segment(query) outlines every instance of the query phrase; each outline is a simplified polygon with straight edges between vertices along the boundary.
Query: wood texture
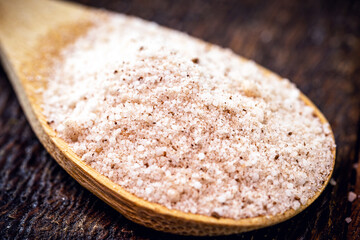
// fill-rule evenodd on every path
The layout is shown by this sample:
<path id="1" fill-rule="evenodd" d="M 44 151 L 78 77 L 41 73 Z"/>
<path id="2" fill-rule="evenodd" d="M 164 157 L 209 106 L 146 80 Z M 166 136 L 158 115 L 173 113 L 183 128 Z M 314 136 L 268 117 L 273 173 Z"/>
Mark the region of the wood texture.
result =
<path id="1" fill-rule="evenodd" d="M 277 226 L 234 237 L 271 237 L 303 238 L 318 237 L 326 239 L 332 237 L 338 238 L 358 236 L 358 218 L 351 211 L 351 207 L 346 199 L 347 191 L 355 187 L 355 180 L 350 178 L 352 164 L 358 157 L 358 146 L 359 102 L 359 79 L 355 76 L 359 69 L 358 5 L 350 3 L 334 4 L 330 6 L 318 4 L 313 6 L 308 4 L 298 5 L 283 2 L 273 3 L 250 2 L 246 3 L 186 1 L 185 4 L 173 5 L 166 2 L 154 2 L 150 4 L 138 2 L 113 4 L 110 0 L 108 7 L 135 14 L 171 27 L 186 31 L 211 42 L 230 47 L 241 54 L 252 58 L 296 82 L 301 89 L 310 96 L 325 113 L 335 130 L 339 152 L 339 156 L 334 177 L 338 183 L 334 188 L 328 187 L 323 195 L 307 210 L 295 218 Z M 62 199 L 55 193 L 43 191 L 47 189 L 64 189 L 64 183 L 58 180 L 54 182 L 53 174 L 67 183 L 65 190 L 72 180 L 46 155 L 29 130 L 17 106 L 7 82 L 1 80 L 0 108 L 1 112 L 0 142 L 1 146 L 0 155 L 1 179 L 0 212 L 1 236 L 10 237 L 16 236 L 20 238 L 39 236 L 67 237 L 72 238 L 90 237 L 127 238 L 167 238 L 171 236 L 142 228 L 125 220 L 118 214 L 114 213 L 95 198 L 74 183 L 72 188 L 64 191 L 64 202 L 69 202 L 62 205 Z M 43 177 L 43 172 L 49 164 L 60 173 L 48 173 Z M 344 218 L 353 214 L 355 219 L 348 225 L 344 222 Z M 45 201 L 49 198 L 57 199 L 58 203 L 54 204 Z M 327 19 L 327 13 L 335 19 Z M 80 192 L 79 198 L 73 191 Z M 101 215 L 93 216 L 91 211 Z M 357 200 L 351 205 L 356 206 Z"/>

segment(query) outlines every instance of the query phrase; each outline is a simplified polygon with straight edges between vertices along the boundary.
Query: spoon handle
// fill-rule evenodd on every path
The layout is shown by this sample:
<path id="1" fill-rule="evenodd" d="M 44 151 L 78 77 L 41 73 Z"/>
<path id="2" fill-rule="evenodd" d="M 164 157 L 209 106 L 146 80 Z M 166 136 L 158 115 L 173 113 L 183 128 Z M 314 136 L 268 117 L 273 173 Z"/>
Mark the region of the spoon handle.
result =
<path id="1" fill-rule="evenodd" d="M 22 63 L 37 50 L 34 47 L 38 38 L 46 33 L 55 26 L 68 22 L 72 22 L 81 16 L 86 8 L 70 3 L 40 0 L 14 0 L 10 1 L 6 0 L 0 0 L 0 45 L 2 54 L 6 54 L 6 60 L 9 61 L 16 72 L 20 72 L 19 69 Z"/>

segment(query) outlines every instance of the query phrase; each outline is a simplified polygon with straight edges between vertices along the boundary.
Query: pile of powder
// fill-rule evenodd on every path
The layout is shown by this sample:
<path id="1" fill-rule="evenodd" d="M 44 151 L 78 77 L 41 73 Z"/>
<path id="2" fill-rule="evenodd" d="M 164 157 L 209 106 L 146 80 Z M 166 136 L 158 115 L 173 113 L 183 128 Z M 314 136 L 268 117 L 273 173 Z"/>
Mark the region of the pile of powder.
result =
<path id="1" fill-rule="evenodd" d="M 61 57 L 54 64 L 44 96 L 43 110 L 51 125 L 81 159 L 99 172 L 138 197 L 163 205 L 171 209 L 217 217 L 224 217 L 236 219 L 266 215 L 274 215 L 290 209 L 297 209 L 316 193 L 322 186 L 332 169 L 334 144 L 329 126 L 320 122 L 312 108 L 307 106 L 300 99 L 300 91 L 287 80 L 264 74 L 253 62 L 242 60 L 229 50 L 201 42 L 184 34 L 139 19 L 109 14 L 107 19 L 96 22 L 87 34 L 62 50 Z"/>

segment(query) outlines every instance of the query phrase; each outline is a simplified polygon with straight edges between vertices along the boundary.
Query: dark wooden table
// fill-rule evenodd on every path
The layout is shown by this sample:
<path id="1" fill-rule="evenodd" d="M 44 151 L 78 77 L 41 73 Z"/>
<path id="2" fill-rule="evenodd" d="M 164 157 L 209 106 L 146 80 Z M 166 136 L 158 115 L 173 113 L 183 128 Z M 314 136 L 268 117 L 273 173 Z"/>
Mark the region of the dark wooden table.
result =
<path id="1" fill-rule="evenodd" d="M 360 130 L 360 1 L 289 1 L 285 0 L 273 1 L 205 1 L 197 0 L 175 1 L 88 1 L 82 0 L 83 4 L 99 7 L 138 16 L 187 33 L 213 43 L 233 49 L 236 53 L 252 59 L 283 76 L 291 79 L 323 112 L 330 122 L 335 134 L 337 146 L 337 155 L 336 166 L 333 177 L 338 183 L 334 186 L 329 185 L 316 202 L 302 213 L 290 220 L 272 227 L 248 233 L 226 237 L 215 237 L 218 239 L 360 239 L 360 198 L 351 203 L 347 199 L 348 192 L 353 191 L 360 195 L 360 164 L 357 168 L 353 165 L 359 161 Z M 184 237 L 157 232 L 132 223 L 97 198 L 78 184 L 52 159 L 39 142 L 27 122 L 5 73 L 0 68 L 0 239 L 46 239 L 180 239 Z M 351 217 L 352 222 L 346 224 L 345 217 Z"/>

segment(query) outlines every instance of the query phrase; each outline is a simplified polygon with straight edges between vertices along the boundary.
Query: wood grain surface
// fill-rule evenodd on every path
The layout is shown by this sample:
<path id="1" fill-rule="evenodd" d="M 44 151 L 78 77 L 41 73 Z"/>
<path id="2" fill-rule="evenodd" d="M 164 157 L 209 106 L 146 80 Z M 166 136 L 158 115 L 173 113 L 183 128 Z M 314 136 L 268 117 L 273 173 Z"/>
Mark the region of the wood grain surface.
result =
<path id="1" fill-rule="evenodd" d="M 322 111 L 333 127 L 337 145 L 337 158 L 333 179 L 338 183 L 334 186 L 329 185 L 317 201 L 305 211 L 294 218 L 278 225 L 244 234 L 213 238 L 214 239 L 360 239 L 360 198 L 351 203 L 347 199 L 348 192 L 353 191 L 360 195 L 360 164 L 357 168 L 353 165 L 359 161 L 360 125 L 360 2 L 342 1 L 263 1 L 201 1 L 197 0 L 175 1 L 78 1 L 85 4 L 138 16 L 187 33 L 213 43 L 233 49 L 237 53 L 251 59 L 293 81 Z M 25 118 L 4 71 L 0 69 L 0 239 L 31 239 L 35 238 L 70 239 L 181 239 L 185 237 L 157 232 L 140 226 L 129 221 L 79 185 L 48 155 L 35 136 Z M 353 220 L 349 224 L 344 221 L 348 216 Z"/>

